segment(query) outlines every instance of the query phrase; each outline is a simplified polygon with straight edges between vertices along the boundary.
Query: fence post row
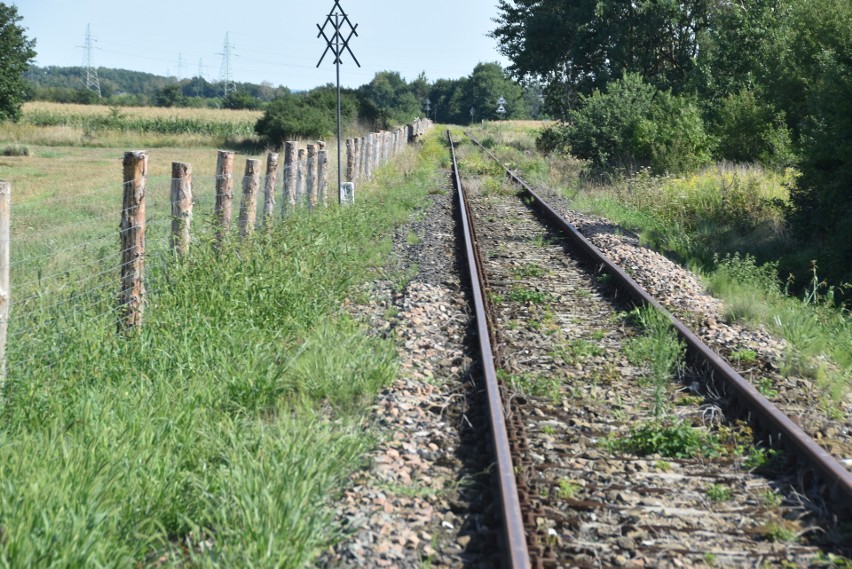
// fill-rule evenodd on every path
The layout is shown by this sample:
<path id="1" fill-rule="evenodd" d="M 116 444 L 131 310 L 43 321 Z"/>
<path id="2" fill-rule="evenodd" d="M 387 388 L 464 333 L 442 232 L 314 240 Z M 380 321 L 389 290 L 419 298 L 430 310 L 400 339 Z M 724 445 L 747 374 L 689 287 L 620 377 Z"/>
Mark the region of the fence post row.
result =
<path id="1" fill-rule="evenodd" d="M 125 152 L 123 164 L 124 185 L 122 215 L 120 227 L 121 247 L 121 289 L 119 299 L 119 330 L 126 333 L 141 328 L 143 319 L 144 301 L 144 268 L 145 246 L 145 201 L 148 153 L 144 151 Z"/>
<path id="2" fill-rule="evenodd" d="M 10 224 L 12 186 L 10 182 L 0 181 L 0 394 L 5 386 L 6 374 L 6 350 L 11 293 L 10 286 L 10 239 L 11 235 Z"/>
<path id="3" fill-rule="evenodd" d="M 242 187 L 242 196 L 239 221 L 239 234 L 242 239 L 254 231 L 256 223 L 257 209 L 257 196 L 260 186 L 261 161 L 256 159 L 247 159 L 245 169 Z"/>
<path id="4" fill-rule="evenodd" d="M 171 197 L 172 219 L 171 248 L 179 257 L 185 257 L 189 251 L 191 235 L 190 231 L 191 227 L 193 205 L 192 184 L 192 165 L 173 161 L 172 166 Z"/>

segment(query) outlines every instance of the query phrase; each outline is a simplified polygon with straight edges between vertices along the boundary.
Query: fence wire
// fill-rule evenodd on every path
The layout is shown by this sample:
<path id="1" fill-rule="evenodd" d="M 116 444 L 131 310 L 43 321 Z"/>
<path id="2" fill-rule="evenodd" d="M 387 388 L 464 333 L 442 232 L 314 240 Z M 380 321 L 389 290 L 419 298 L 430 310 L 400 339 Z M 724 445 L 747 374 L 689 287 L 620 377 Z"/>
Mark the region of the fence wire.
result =
<path id="1" fill-rule="evenodd" d="M 36 372 L 49 373 L 57 369 L 74 344 L 71 337 L 86 330 L 99 330 L 99 334 L 115 333 L 123 308 L 118 301 L 133 290 L 124 288 L 121 278 L 122 269 L 136 262 L 124 258 L 131 250 L 122 250 L 122 234 L 138 227 L 120 228 L 123 216 L 137 209 L 122 207 L 125 184 L 118 184 L 72 194 L 41 196 L 27 200 L 14 199 L 11 229 L 12 241 L 10 266 L 12 291 L 7 347 L 7 372 L 10 382 Z M 325 162 L 315 156 L 309 169 L 308 156 L 289 167 L 282 152 L 274 175 L 260 174 L 254 198 L 256 227 L 283 217 L 294 207 L 309 208 L 308 174 L 310 168 L 318 207 L 337 201 L 336 178 L 338 149 L 332 143 L 325 148 Z M 145 301 L 149 308 L 156 307 L 158 297 L 171 287 L 167 271 L 177 257 L 172 249 L 174 222 L 172 187 L 178 182 L 170 178 L 148 176 L 145 189 L 145 248 L 144 257 Z M 244 184 L 250 180 L 235 162 L 230 193 L 218 193 L 223 176 L 193 174 L 191 178 L 192 214 L 189 219 L 191 240 L 195 242 L 213 242 L 221 232 L 221 219 L 214 210 L 224 197 L 231 197 L 230 238 L 236 238 L 240 230 L 240 214 L 244 207 Z M 355 180 L 367 179 L 371 164 L 373 170 L 394 156 L 390 148 L 380 150 L 365 137 L 352 147 L 359 150 L 353 157 Z M 325 184 L 319 177 L 321 164 L 325 171 Z M 267 187 L 272 188 L 272 195 L 267 197 Z M 275 185 L 270 185 L 270 177 L 275 177 Z M 261 158 L 261 169 L 267 162 Z"/>

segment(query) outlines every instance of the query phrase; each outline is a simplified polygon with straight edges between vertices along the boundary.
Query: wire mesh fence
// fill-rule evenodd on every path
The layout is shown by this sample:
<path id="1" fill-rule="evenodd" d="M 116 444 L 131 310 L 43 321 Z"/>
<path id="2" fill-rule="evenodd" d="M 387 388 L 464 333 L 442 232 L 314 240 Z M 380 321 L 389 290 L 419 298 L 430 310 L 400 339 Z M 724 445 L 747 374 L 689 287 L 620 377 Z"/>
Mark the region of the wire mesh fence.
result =
<path id="1" fill-rule="evenodd" d="M 128 215 L 138 213 L 138 206 L 121 206 L 130 181 L 71 195 L 45 196 L 12 203 L 9 269 L 12 293 L 11 311 L 6 338 L 0 340 L 6 348 L 6 375 L 9 380 L 22 379 L 36 369 L 46 373 L 62 362 L 70 349 L 80 349 L 73 335 L 90 334 L 93 339 L 122 331 L 120 321 L 128 309 L 128 299 L 137 293 L 146 304 L 156 305 L 156 299 L 169 284 L 168 268 L 186 253 L 177 247 L 184 239 L 189 249 L 192 244 L 245 237 L 255 229 L 279 221 L 295 208 L 321 208 L 337 202 L 340 194 L 327 183 L 337 168 L 336 150 L 320 142 L 305 145 L 293 160 L 270 153 L 265 160 L 249 159 L 245 165 L 235 164 L 230 172 L 192 173 L 191 168 L 180 177 L 144 177 L 144 215 L 139 221 L 127 222 Z M 373 171 L 426 131 L 430 124 L 422 121 L 390 133 L 376 133 L 347 141 L 346 178 L 354 182 L 368 180 Z M 130 266 L 141 266 L 140 257 L 144 260 L 143 288 L 135 291 L 122 276 Z M 126 244 L 123 238 L 127 232 L 144 231 L 144 246 Z M 224 231 L 222 204 L 230 201 L 230 230 Z"/>

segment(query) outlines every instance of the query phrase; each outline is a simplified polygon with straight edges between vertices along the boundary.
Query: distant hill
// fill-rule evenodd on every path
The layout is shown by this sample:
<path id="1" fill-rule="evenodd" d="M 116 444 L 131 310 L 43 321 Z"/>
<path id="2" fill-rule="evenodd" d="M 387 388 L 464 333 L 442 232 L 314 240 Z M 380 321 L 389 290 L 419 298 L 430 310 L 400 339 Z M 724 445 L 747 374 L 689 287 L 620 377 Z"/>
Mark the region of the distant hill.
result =
<path id="1" fill-rule="evenodd" d="M 136 71 L 101 67 L 97 69 L 102 96 L 109 99 L 118 98 L 137 100 L 141 103 L 152 102 L 165 87 L 178 85 L 183 96 L 189 98 L 213 98 L 222 96 L 222 87 L 220 83 L 210 83 L 205 79 L 197 77 L 178 80 L 174 77 L 167 77 Z M 52 100 L 67 102 L 78 99 L 82 96 L 80 92 L 85 90 L 85 68 L 81 67 L 32 66 L 25 76 L 30 86 L 32 98 L 39 100 Z M 276 96 L 290 91 L 284 87 L 274 87 L 270 84 L 236 83 L 237 91 L 263 101 L 270 101 Z"/>

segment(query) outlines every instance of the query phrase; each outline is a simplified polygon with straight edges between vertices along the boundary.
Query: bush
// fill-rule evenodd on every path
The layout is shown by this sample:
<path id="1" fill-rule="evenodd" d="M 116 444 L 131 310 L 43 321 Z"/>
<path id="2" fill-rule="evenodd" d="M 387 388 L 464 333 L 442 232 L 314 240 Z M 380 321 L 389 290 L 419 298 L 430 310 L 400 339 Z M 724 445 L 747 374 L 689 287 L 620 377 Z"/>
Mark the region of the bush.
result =
<path id="1" fill-rule="evenodd" d="M 536 149 L 547 155 L 556 153 L 557 154 L 569 153 L 569 148 L 566 133 L 566 129 L 557 125 L 553 125 L 540 130 L 535 140 Z"/>
<path id="2" fill-rule="evenodd" d="M 322 87 L 306 93 L 290 94 L 275 98 L 269 105 L 264 115 L 256 124 L 255 131 L 273 145 L 280 145 L 284 140 L 305 139 L 324 139 L 336 131 L 336 115 L 337 103 L 335 90 L 330 87 Z M 345 123 L 353 121 L 357 115 L 357 99 L 347 92 L 342 98 L 341 104 L 342 118 Z"/>
<path id="3" fill-rule="evenodd" d="M 739 93 L 728 96 L 722 101 L 718 114 L 718 122 L 715 128 L 715 133 L 720 141 L 717 150 L 719 158 L 736 162 L 760 162 L 764 164 L 779 167 L 792 165 L 795 161 L 790 132 L 787 127 L 784 113 L 776 111 L 773 106 L 760 102 L 754 92 L 744 89 Z"/>
<path id="4" fill-rule="evenodd" d="M 537 141 L 540 148 L 554 150 L 566 147 L 577 157 L 589 160 L 597 170 L 622 170 L 631 173 L 643 167 L 650 167 L 654 173 L 681 172 L 694 169 L 708 163 L 710 159 L 711 140 L 707 135 L 697 107 L 690 100 L 659 91 L 636 74 L 628 74 L 622 79 L 611 83 L 605 93 L 598 92 L 583 98 L 581 108 L 572 114 L 573 123 L 562 127 L 558 131 L 543 132 Z"/>
<path id="5" fill-rule="evenodd" d="M 655 97 L 648 117 L 640 121 L 636 129 L 633 143 L 640 156 L 646 160 L 654 173 L 680 173 L 693 171 L 711 162 L 711 139 L 706 133 L 699 109 L 688 99 L 671 95 L 669 92 L 659 92 Z"/>
<path id="6" fill-rule="evenodd" d="M 28 147 L 23 145 L 16 144 L 7 146 L 2 150 L 2 156 L 11 157 L 25 157 L 30 156 L 30 151 Z"/>
<path id="7" fill-rule="evenodd" d="M 583 97 L 581 109 L 572 114 L 573 124 L 566 126 L 565 139 L 572 153 L 581 158 L 589 160 L 598 169 L 621 169 L 630 172 L 637 170 L 640 164 L 634 143 L 637 127 L 645 119 L 649 117 L 656 89 L 647 83 L 637 74 L 628 74 L 624 79 L 611 83 L 605 93 L 595 91 L 591 96 Z"/>

